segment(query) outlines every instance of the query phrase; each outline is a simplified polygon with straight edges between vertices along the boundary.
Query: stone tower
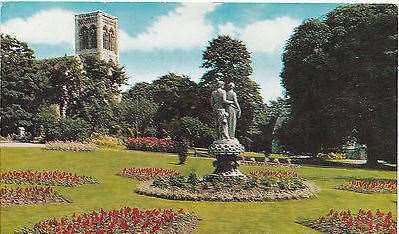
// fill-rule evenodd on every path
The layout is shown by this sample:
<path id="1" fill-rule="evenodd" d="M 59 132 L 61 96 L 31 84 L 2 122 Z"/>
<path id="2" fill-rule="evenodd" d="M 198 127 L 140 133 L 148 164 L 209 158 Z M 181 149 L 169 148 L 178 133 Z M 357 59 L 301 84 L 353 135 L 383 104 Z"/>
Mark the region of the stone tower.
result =
<path id="1" fill-rule="evenodd" d="M 96 54 L 100 56 L 101 59 L 108 61 L 112 61 L 117 64 L 119 63 L 119 35 L 118 18 L 104 13 L 100 11 L 95 11 L 97 12 L 86 13 L 75 15 L 75 51 L 76 55 Z"/>

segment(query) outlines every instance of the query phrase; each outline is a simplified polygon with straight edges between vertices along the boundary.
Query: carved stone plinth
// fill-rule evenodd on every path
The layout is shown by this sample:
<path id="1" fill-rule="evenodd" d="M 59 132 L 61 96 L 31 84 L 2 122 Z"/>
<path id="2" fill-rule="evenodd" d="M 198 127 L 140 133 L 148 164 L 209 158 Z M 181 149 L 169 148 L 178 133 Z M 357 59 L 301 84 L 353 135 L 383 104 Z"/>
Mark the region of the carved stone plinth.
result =
<path id="1" fill-rule="evenodd" d="M 237 161 L 240 159 L 238 155 L 246 149 L 242 146 L 237 139 L 230 139 L 228 140 L 222 140 L 214 141 L 208 149 L 209 154 L 216 156 L 216 161 L 213 162 L 213 166 L 215 167 L 215 171 L 212 173 L 215 174 L 225 176 L 246 176 L 237 169 L 239 165 Z"/>

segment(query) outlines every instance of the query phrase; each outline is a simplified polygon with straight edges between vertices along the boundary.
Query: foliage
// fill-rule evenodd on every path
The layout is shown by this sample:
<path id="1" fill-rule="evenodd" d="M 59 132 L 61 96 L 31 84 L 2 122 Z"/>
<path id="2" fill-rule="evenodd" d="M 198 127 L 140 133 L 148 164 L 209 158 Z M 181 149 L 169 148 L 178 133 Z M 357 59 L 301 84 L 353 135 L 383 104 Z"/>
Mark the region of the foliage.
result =
<path id="1" fill-rule="evenodd" d="M 193 116 L 193 112 L 198 94 L 197 84 L 195 82 L 191 81 L 189 77 L 182 75 L 178 75 L 174 73 L 169 73 L 152 82 L 153 98 L 155 102 L 159 107 L 157 117 L 157 123 L 161 124 L 170 122 L 174 119 L 177 119 L 186 116 Z"/>
<path id="2" fill-rule="evenodd" d="M 180 165 L 185 163 L 188 157 L 188 151 L 190 146 L 190 142 L 184 138 L 177 141 L 176 140 L 176 145 L 175 149 L 178 155 Z"/>
<path id="3" fill-rule="evenodd" d="M 16 39 L 8 35 L 0 34 L 1 46 L 0 52 L 1 68 L 1 105 L 0 109 L 1 119 L 1 135 L 4 136 L 17 132 L 17 128 L 21 126 L 26 128 L 28 132 L 32 133 L 36 124 L 35 113 L 37 113 L 42 101 L 42 91 L 45 87 L 46 82 L 46 78 L 38 73 L 38 67 L 36 63 L 33 50 L 29 48 L 27 44 Z"/>
<path id="4" fill-rule="evenodd" d="M 59 141 L 50 141 L 46 143 L 45 148 L 46 150 L 63 151 L 85 152 L 93 151 L 97 149 L 98 148 L 94 145 L 89 143 L 79 142 L 73 142 L 65 141 L 67 142 Z"/>
<path id="5" fill-rule="evenodd" d="M 58 170 L 52 171 L 39 171 L 33 170 L 21 171 L 17 171 L 8 171 L 0 172 L 0 182 L 3 183 L 13 184 L 11 183 L 20 184 L 34 184 L 38 185 L 59 186 L 74 187 L 79 186 L 85 184 L 92 184 L 97 183 L 96 179 L 92 177 L 85 176 L 81 176 L 68 172 Z"/>
<path id="6" fill-rule="evenodd" d="M 15 188 L 1 187 L 0 190 L 0 196 L 1 206 L 20 205 L 42 204 L 42 203 L 65 202 L 69 202 L 64 197 L 50 187 L 40 187 L 34 186 L 36 187 L 19 187 Z"/>
<path id="7" fill-rule="evenodd" d="M 137 82 L 129 89 L 127 93 L 124 93 L 123 99 L 138 99 L 143 98 L 148 100 L 153 101 L 153 94 L 154 92 L 153 85 L 149 83 L 145 82 Z"/>
<path id="8" fill-rule="evenodd" d="M 158 177 L 165 177 L 176 176 L 180 174 L 176 171 L 171 169 L 157 168 L 123 168 L 118 174 L 118 175 L 135 179 L 143 181 L 148 180 L 154 179 Z"/>
<path id="9" fill-rule="evenodd" d="M 219 36 L 210 42 L 203 54 L 203 62 L 202 67 L 208 70 L 203 76 L 199 84 L 201 96 L 199 102 L 201 121 L 211 124 L 212 111 L 209 98 L 217 80 L 222 80 L 226 83 L 233 82 L 236 86 L 235 90 L 237 94 L 239 103 L 243 114 L 237 123 L 237 137 L 248 149 L 252 141 L 250 139 L 258 130 L 258 125 L 264 121 L 265 115 L 264 108 L 259 85 L 249 77 L 252 73 L 251 60 L 250 54 L 247 50 L 245 44 L 241 41 L 232 38 L 228 36 Z"/>
<path id="10" fill-rule="evenodd" d="M 58 104 L 60 108 L 61 117 L 64 118 L 70 117 L 74 118 L 79 117 L 90 123 L 92 130 L 98 132 L 108 132 L 111 127 L 113 116 L 113 107 L 120 92 L 121 85 L 125 83 L 127 79 L 123 68 L 111 62 L 106 62 L 95 56 L 74 57 L 70 56 L 60 57 L 61 58 L 48 59 L 40 61 L 41 69 L 45 76 L 49 77 L 49 81 L 45 91 L 46 102 L 52 104 Z"/>
<path id="11" fill-rule="evenodd" d="M 132 128 L 132 131 L 136 137 L 140 136 L 144 136 L 149 127 L 153 125 L 157 114 L 159 109 L 157 104 L 151 100 L 140 97 L 129 99 L 122 99 L 122 101 L 119 105 L 120 116 L 119 118 L 122 123 L 128 128 Z"/>
<path id="12" fill-rule="evenodd" d="M 82 60 L 83 67 L 87 80 L 85 85 L 83 94 L 80 99 L 80 110 L 79 115 L 91 124 L 93 131 L 98 132 L 106 132 L 112 128 L 113 121 L 109 121 L 114 118 L 113 113 L 113 107 L 118 100 L 121 91 L 120 90 L 121 86 L 126 83 L 127 79 L 124 68 L 116 64 L 111 61 L 107 62 L 101 59 L 97 56 L 84 56 Z"/>
<path id="13" fill-rule="evenodd" d="M 109 148 L 116 148 L 119 146 L 121 146 L 120 140 L 118 138 L 106 135 L 95 133 L 93 133 L 89 140 L 89 142 L 95 145 L 104 147 Z"/>
<path id="14" fill-rule="evenodd" d="M 265 121 L 260 123 L 259 128 L 260 133 L 254 137 L 254 146 L 253 150 L 258 151 L 262 151 L 268 153 L 275 152 L 276 144 L 278 140 L 280 131 L 286 123 L 288 119 L 290 112 L 290 106 L 289 99 L 278 97 L 277 99 L 269 102 L 265 107 L 266 117 Z"/>
<path id="15" fill-rule="evenodd" d="M 128 149 L 131 150 L 151 151 L 158 152 L 166 152 L 171 153 L 176 152 L 176 144 L 173 140 L 167 139 L 161 139 L 154 137 L 139 137 L 135 138 L 133 137 L 129 137 L 126 143 Z"/>
<path id="16" fill-rule="evenodd" d="M 396 193 L 397 191 L 397 182 L 396 180 L 376 179 L 357 179 L 346 182 L 338 187 L 339 189 L 352 191 L 362 193 L 385 193 L 383 192 L 392 193 Z"/>
<path id="17" fill-rule="evenodd" d="M 392 234 L 397 233 L 397 225 L 390 212 L 385 213 L 378 210 L 374 213 L 370 210 L 367 211 L 360 209 L 357 214 L 350 211 L 340 211 L 331 209 L 329 213 L 326 215 L 314 220 L 302 220 L 298 222 L 304 225 L 322 232 L 329 233 L 359 233 L 363 234 L 370 233 L 381 233 Z"/>
<path id="18" fill-rule="evenodd" d="M 61 141 L 81 141 L 89 138 L 91 131 L 91 126 L 84 120 L 80 118 L 72 119 L 71 118 L 61 119 L 59 121 L 53 122 L 52 117 L 47 115 L 49 121 L 45 124 L 45 141 L 55 141 L 53 140 Z"/>
<path id="19" fill-rule="evenodd" d="M 318 153 L 316 157 L 321 159 L 328 160 L 341 160 L 346 159 L 346 155 L 342 153 L 336 152 L 331 152 L 327 153 Z"/>
<path id="20" fill-rule="evenodd" d="M 187 116 L 175 121 L 172 123 L 173 127 L 173 138 L 178 139 L 183 139 L 181 138 L 187 139 L 190 143 L 196 147 L 207 147 L 214 141 L 216 137 L 216 133 L 214 129 L 203 123 L 197 118 L 189 117 Z"/>
<path id="21" fill-rule="evenodd" d="M 44 97 L 44 101 L 50 104 L 57 104 L 59 107 L 59 111 L 61 118 L 64 118 L 74 116 L 78 110 L 78 105 L 84 88 L 86 84 L 87 78 L 84 73 L 82 62 L 78 57 L 66 56 L 57 58 L 41 60 L 37 63 L 39 64 L 41 73 L 49 79 L 45 89 L 43 91 Z"/>
<path id="22" fill-rule="evenodd" d="M 281 142 L 293 152 L 325 152 L 337 150 L 350 138 L 355 137 L 358 143 L 367 145 L 368 154 L 368 162 L 370 166 L 376 164 L 378 158 L 396 162 L 397 74 L 397 6 L 386 4 L 353 4 L 340 7 L 330 12 L 324 20 L 311 19 L 305 22 L 297 28 L 287 44 L 283 57 L 284 68 L 281 74 L 283 84 L 290 99 L 291 105 L 291 116 L 280 136 Z"/>
<path id="23" fill-rule="evenodd" d="M 137 208 L 124 207 L 118 210 L 113 210 L 107 211 L 101 210 L 83 214 L 75 214 L 71 217 L 55 218 L 42 221 L 30 227 L 25 227 L 15 232 L 21 234 L 34 233 L 120 233 L 187 233 L 192 231 L 196 227 L 198 220 L 196 216 L 182 210 L 176 211 L 169 209 L 162 210 L 158 209 L 141 210 Z"/>

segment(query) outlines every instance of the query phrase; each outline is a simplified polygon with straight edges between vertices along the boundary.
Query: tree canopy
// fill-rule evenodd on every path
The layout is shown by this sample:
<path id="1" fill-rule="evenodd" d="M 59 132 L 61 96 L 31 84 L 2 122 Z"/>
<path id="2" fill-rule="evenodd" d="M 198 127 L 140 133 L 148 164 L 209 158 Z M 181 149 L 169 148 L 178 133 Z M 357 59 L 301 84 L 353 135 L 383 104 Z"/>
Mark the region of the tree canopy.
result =
<path id="1" fill-rule="evenodd" d="M 349 139 L 353 137 L 360 143 L 368 145 L 368 162 L 374 164 L 377 159 L 396 160 L 397 67 L 397 7 L 393 5 L 354 4 L 340 7 L 330 12 L 324 20 L 311 19 L 305 22 L 297 28 L 287 44 L 283 57 L 284 68 L 281 75 L 283 84 L 292 103 L 292 115 L 286 126 L 286 135 L 283 140 L 288 147 L 297 151 L 317 152 L 338 149 Z"/>

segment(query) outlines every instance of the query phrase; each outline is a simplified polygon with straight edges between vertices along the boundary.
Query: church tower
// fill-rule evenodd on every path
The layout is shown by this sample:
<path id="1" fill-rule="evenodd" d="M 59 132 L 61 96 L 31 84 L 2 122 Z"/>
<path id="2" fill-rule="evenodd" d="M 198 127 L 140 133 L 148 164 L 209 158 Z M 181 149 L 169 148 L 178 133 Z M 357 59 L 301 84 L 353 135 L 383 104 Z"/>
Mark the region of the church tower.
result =
<path id="1" fill-rule="evenodd" d="M 94 12 L 75 15 L 75 51 L 76 55 L 99 55 L 101 59 L 108 61 L 112 61 L 117 64 L 119 63 L 119 33 L 118 18 L 104 13 L 100 11 Z"/>

